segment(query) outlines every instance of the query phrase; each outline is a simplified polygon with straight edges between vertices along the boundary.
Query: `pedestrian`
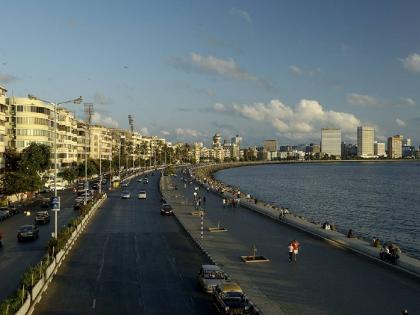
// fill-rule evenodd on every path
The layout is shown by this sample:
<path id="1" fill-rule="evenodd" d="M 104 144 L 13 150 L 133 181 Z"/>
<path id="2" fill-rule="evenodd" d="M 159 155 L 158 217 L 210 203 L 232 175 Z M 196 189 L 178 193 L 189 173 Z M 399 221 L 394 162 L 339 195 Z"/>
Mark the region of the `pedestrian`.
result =
<path id="1" fill-rule="evenodd" d="M 284 211 L 282 207 L 280 210 L 279 216 L 279 220 L 282 220 L 284 217 Z"/>
<path id="2" fill-rule="evenodd" d="M 291 263 L 293 258 L 294 247 L 293 246 L 291 241 L 288 246 L 288 255 L 289 263 Z"/>
<path id="3" fill-rule="evenodd" d="M 222 199 L 223 208 L 225 208 L 226 204 L 226 200 L 227 199 L 223 198 Z"/>
<path id="4" fill-rule="evenodd" d="M 293 250 L 293 259 L 296 263 L 297 259 L 297 255 L 299 251 L 300 245 L 300 244 L 297 240 L 293 240 L 292 242 Z"/>
<path id="5" fill-rule="evenodd" d="M 204 195 L 202 201 L 203 199 L 203 206 L 206 202 L 206 197 Z"/>

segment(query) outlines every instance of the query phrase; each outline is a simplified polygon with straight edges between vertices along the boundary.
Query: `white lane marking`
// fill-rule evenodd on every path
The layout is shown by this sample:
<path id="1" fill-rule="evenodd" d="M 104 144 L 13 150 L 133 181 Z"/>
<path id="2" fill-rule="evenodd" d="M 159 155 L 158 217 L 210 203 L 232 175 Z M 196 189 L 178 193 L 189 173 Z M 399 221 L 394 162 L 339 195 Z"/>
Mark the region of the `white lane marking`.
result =
<path id="1" fill-rule="evenodd" d="M 104 245 L 102 250 L 102 254 L 101 261 L 98 273 L 96 278 L 96 282 L 100 282 L 99 281 L 101 277 L 105 261 L 105 254 L 107 245 L 109 240 L 109 236 L 108 235 L 104 243 Z"/>
<path id="2" fill-rule="evenodd" d="M 93 309 L 95 309 L 96 305 L 96 299 L 93 299 L 92 308 Z"/>

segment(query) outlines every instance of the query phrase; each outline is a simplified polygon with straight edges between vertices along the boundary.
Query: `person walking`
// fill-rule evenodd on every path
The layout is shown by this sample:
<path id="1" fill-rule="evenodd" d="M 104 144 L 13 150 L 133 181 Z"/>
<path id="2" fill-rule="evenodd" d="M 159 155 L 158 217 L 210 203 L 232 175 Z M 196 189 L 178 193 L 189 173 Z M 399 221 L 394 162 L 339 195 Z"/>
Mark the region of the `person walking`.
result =
<path id="1" fill-rule="evenodd" d="M 203 205 L 205 205 L 206 201 L 206 197 L 204 195 L 202 201 L 203 199 Z"/>
<path id="2" fill-rule="evenodd" d="M 293 246 L 291 241 L 288 245 L 288 255 L 289 263 L 291 263 L 293 258 L 294 247 Z"/>
<path id="3" fill-rule="evenodd" d="M 222 199 L 223 208 L 225 208 L 226 204 L 226 200 L 227 199 L 223 198 Z"/>
<path id="4" fill-rule="evenodd" d="M 297 259 L 297 255 L 299 251 L 300 245 L 300 244 L 297 240 L 293 240 L 292 242 L 293 250 L 293 259 L 296 263 Z"/>

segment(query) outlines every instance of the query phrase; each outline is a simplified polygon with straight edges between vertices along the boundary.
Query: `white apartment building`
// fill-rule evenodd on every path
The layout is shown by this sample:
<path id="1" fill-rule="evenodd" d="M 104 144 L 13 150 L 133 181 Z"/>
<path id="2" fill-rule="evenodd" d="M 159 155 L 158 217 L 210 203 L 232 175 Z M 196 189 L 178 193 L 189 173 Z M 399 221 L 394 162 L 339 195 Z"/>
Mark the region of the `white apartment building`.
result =
<path id="1" fill-rule="evenodd" d="M 359 157 L 366 158 L 370 158 L 375 156 L 374 152 L 374 148 L 375 130 L 373 127 L 365 126 L 361 126 L 357 128 L 357 154 Z"/>
<path id="2" fill-rule="evenodd" d="M 264 140 L 263 145 L 265 150 L 269 152 L 277 152 L 278 148 L 277 140 L 273 140 L 269 139 L 271 140 Z"/>
<path id="3" fill-rule="evenodd" d="M 386 155 L 385 147 L 385 143 L 380 143 L 375 141 L 374 144 L 374 155 L 378 157 L 385 157 Z"/>
<path id="4" fill-rule="evenodd" d="M 8 114 L 9 118 L 9 124 L 8 129 L 9 140 L 8 145 L 15 148 L 19 152 L 30 145 L 30 143 L 34 142 L 47 145 L 52 147 L 54 142 L 55 132 L 54 124 L 55 120 L 55 115 L 54 106 L 48 103 L 23 97 L 11 97 L 7 99 L 9 110 Z"/>
<path id="5" fill-rule="evenodd" d="M 396 136 L 389 137 L 388 140 L 388 157 L 392 159 L 395 159 L 402 158 L 402 150 L 403 136 L 401 135 L 394 135 Z"/>
<path id="6" fill-rule="evenodd" d="M 64 108 L 58 108 L 57 111 L 57 124 L 58 132 L 57 145 L 57 149 L 58 167 L 60 168 L 70 166 L 78 163 L 78 136 L 77 121 L 74 116 L 74 113 Z"/>
<path id="7" fill-rule="evenodd" d="M 1 174 L 5 166 L 4 155 L 5 150 L 7 141 L 6 132 L 7 134 L 6 121 L 7 123 L 6 117 L 8 110 L 8 106 L 6 100 L 6 94 L 7 90 L 4 87 L 0 86 L 0 172 Z"/>
<path id="8" fill-rule="evenodd" d="M 100 157 L 103 160 L 111 160 L 112 156 L 112 138 L 111 131 L 107 127 L 97 125 L 89 126 L 89 134 L 90 144 L 89 157 L 92 159 L 99 160 Z"/>
<path id="9" fill-rule="evenodd" d="M 341 158 L 341 130 L 336 128 L 322 128 L 321 131 L 321 153 L 325 155 L 331 156 L 335 156 L 337 158 Z"/>
<path id="10" fill-rule="evenodd" d="M 85 161 L 86 155 L 87 154 L 89 154 L 88 139 L 88 128 L 87 123 L 81 120 L 77 120 L 77 157 L 78 163 Z"/>

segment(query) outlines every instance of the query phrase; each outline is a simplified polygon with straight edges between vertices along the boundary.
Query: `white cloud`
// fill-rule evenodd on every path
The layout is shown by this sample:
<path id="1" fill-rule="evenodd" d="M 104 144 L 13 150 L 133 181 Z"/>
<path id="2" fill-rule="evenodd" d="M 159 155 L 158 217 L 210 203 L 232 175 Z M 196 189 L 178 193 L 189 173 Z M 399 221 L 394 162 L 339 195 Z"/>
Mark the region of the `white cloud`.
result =
<path id="1" fill-rule="evenodd" d="M 3 73 L 0 73 L 0 82 L 4 83 L 5 84 L 18 80 L 18 78 L 16 76 Z"/>
<path id="2" fill-rule="evenodd" d="M 301 140 L 318 138 L 321 128 L 333 127 L 340 128 L 345 135 L 351 135 L 355 133 L 357 126 L 361 126 L 361 121 L 352 114 L 330 110 L 325 110 L 319 101 L 302 99 L 294 108 L 288 106 L 284 104 L 279 100 L 273 100 L 268 103 L 255 103 L 250 105 L 244 104 L 233 104 L 232 107 L 233 112 L 238 114 L 245 118 L 265 124 L 269 124 L 279 132 L 283 136 L 290 139 L 297 139 Z"/>
<path id="3" fill-rule="evenodd" d="M 414 53 L 401 60 L 405 68 L 411 71 L 420 73 L 420 54 Z"/>
<path id="4" fill-rule="evenodd" d="M 221 112 L 227 111 L 226 110 L 225 106 L 221 103 L 216 103 L 213 105 L 213 109 L 216 111 Z"/>
<path id="5" fill-rule="evenodd" d="M 170 135 L 170 132 L 165 130 L 160 130 L 160 133 L 166 136 Z"/>
<path id="6" fill-rule="evenodd" d="M 375 106 L 379 105 L 379 104 L 378 100 L 374 97 L 372 96 L 359 94 L 353 93 L 347 96 L 347 102 L 353 105 L 366 106 Z"/>
<path id="7" fill-rule="evenodd" d="M 192 137 L 196 138 L 196 137 L 200 136 L 200 133 L 197 131 L 193 129 L 189 129 L 177 128 L 175 131 L 176 134 L 180 136 L 188 137 Z"/>
<path id="8" fill-rule="evenodd" d="M 401 127 L 405 127 L 406 125 L 406 123 L 402 120 L 400 118 L 396 118 L 396 121 L 397 125 Z"/>
<path id="9" fill-rule="evenodd" d="M 200 73 L 211 74 L 238 80 L 242 80 L 259 81 L 256 76 L 253 75 L 244 70 L 231 58 L 226 60 L 215 57 L 211 55 L 206 57 L 194 52 L 191 52 L 188 57 L 174 57 L 168 62 L 175 67 L 188 72 L 194 71 Z"/>
<path id="10" fill-rule="evenodd" d="M 140 129 L 140 133 L 144 135 L 149 135 L 149 131 L 147 127 L 144 127 Z"/>
<path id="11" fill-rule="evenodd" d="M 244 20 L 250 25 L 254 24 L 248 12 L 244 10 L 236 8 L 232 8 L 231 12 L 239 16 Z"/>
<path id="12" fill-rule="evenodd" d="M 302 69 L 300 67 L 293 65 L 292 64 L 289 68 L 291 72 L 295 75 L 302 75 L 303 73 Z"/>
<path id="13" fill-rule="evenodd" d="M 400 97 L 400 99 L 402 103 L 402 105 L 413 106 L 417 103 L 411 98 L 407 97 Z"/>
<path id="14" fill-rule="evenodd" d="M 92 123 L 95 124 L 116 128 L 119 125 L 118 122 L 111 117 L 102 115 L 102 114 L 98 112 L 94 112 L 92 116 Z"/>

